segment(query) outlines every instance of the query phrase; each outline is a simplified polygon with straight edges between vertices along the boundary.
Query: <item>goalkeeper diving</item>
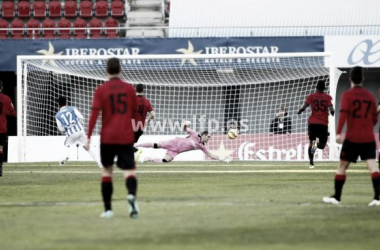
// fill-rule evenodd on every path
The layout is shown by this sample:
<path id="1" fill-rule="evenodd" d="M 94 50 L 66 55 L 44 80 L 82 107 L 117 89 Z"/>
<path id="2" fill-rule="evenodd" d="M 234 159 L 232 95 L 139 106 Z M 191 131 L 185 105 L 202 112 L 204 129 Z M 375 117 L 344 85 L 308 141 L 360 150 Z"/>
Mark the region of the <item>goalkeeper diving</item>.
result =
<path id="1" fill-rule="evenodd" d="M 152 148 L 158 149 L 162 148 L 167 150 L 164 158 L 163 159 L 147 157 L 141 158 L 140 162 L 144 162 L 167 163 L 171 162 L 178 154 L 189 151 L 196 150 L 201 150 L 208 156 L 212 159 L 221 161 L 230 162 L 232 158 L 228 157 L 220 157 L 216 155 L 211 153 L 208 149 L 206 145 L 211 137 L 208 131 L 204 131 L 200 134 L 198 134 L 194 131 L 189 128 L 190 123 L 189 121 L 185 121 L 182 126 L 184 131 L 190 136 L 183 138 L 178 137 L 164 142 L 158 143 L 137 143 L 133 146 L 137 147 Z"/>

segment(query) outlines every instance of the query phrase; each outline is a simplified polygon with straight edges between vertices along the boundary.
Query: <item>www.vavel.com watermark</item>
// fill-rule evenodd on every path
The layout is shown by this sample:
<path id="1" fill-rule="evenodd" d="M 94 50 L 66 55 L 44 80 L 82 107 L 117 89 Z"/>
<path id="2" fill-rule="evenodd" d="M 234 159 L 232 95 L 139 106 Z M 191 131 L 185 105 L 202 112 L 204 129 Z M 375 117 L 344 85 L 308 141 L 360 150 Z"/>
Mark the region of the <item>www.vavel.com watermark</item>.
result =
<path id="1" fill-rule="evenodd" d="M 222 132 L 223 133 L 228 131 L 229 129 L 234 128 L 239 129 L 240 132 L 245 132 L 249 131 L 249 119 L 225 119 L 209 118 L 205 115 L 193 115 L 189 118 L 179 119 L 170 119 L 172 118 L 164 119 L 155 119 L 150 121 L 149 124 L 146 124 L 144 129 L 143 123 L 132 120 L 132 124 L 134 131 L 143 130 L 148 130 L 152 132 L 163 133 L 172 133 L 179 132 L 183 131 L 183 124 L 184 120 L 192 122 L 190 126 L 192 130 L 201 132 L 206 130 L 210 133 Z"/>

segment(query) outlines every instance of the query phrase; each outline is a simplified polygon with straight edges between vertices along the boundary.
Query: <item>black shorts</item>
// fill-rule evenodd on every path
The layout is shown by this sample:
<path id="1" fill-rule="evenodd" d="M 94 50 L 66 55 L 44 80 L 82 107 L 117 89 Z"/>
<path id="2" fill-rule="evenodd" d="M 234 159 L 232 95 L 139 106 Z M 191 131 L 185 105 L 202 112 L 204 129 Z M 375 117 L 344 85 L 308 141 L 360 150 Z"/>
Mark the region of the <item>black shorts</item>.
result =
<path id="1" fill-rule="evenodd" d="M 135 140 L 134 142 L 136 143 L 144 132 L 145 131 L 139 130 L 138 130 L 134 132 Z"/>
<path id="2" fill-rule="evenodd" d="M 351 142 L 347 140 L 344 140 L 341 151 L 340 155 L 340 159 L 343 160 L 355 163 L 357 162 L 358 156 L 360 156 L 361 160 L 377 159 L 376 158 L 376 145 L 375 141 L 366 143 L 357 143 Z"/>
<path id="3" fill-rule="evenodd" d="M 117 166 L 122 169 L 124 170 L 128 170 L 135 169 L 134 150 L 132 145 L 107 144 L 104 144 L 102 142 L 100 148 L 101 162 L 104 167 L 108 167 L 113 165 L 115 156 L 117 156 Z"/>
<path id="4" fill-rule="evenodd" d="M 5 146 L 6 138 L 6 133 L 0 133 L 0 146 L 4 146 L 3 147 Z"/>
<path id="5" fill-rule="evenodd" d="M 315 138 L 319 138 L 319 143 L 324 145 L 327 143 L 328 135 L 328 127 L 327 125 L 317 124 L 309 124 L 308 126 L 308 130 L 309 140 L 312 141 L 317 139 Z"/>

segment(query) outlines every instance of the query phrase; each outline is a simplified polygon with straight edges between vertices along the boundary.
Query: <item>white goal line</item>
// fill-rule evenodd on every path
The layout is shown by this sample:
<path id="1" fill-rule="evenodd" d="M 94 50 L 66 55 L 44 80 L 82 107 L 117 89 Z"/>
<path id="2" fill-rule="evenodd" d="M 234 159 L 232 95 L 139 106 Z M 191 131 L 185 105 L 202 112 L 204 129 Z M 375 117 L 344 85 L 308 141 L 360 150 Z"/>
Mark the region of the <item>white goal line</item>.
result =
<path id="1" fill-rule="evenodd" d="M 145 170 L 135 171 L 139 174 L 150 174 L 155 173 L 160 174 L 158 173 L 173 174 L 181 173 L 188 174 L 227 174 L 250 173 L 312 173 L 335 173 L 337 170 L 331 170 L 299 169 L 288 170 L 278 169 L 273 170 L 149 170 L 143 171 Z M 63 171 L 55 170 L 29 170 L 17 171 L 19 170 L 11 171 L 5 171 L 6 174 L 26 174 L 30 173 L 47 174 L 97 174 L 102 173 L 100 169 L 96 171 L 67 170 L 61 170 Z M 348 170 L 349 173 L 368 173 L 368 170 Z M 122 171 L 118 170 L 113 173 L 122 173 Z"/>

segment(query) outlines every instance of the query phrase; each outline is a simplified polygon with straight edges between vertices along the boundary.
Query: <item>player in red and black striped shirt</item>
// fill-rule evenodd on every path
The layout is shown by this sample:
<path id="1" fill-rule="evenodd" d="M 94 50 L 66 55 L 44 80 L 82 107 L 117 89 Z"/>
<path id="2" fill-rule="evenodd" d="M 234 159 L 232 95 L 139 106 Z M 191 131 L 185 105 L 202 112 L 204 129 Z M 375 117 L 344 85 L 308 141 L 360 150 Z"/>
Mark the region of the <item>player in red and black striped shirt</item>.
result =
<path id="1" fill-rule="evenodd" d="M 380 206 L 380 176 L 379 169 L 376 164 L 376 146 L 374 132 L 374 127 L 377 122 L 377 116 L 376 103 L 374 95 L 363 87 L 364 75 L 364 71 L 362 67 L 353 67 L 350 72 L 351 89 L 342 94 L 340 112 L 336 138 L 338 143 L 342 143 L 341 135 L 344 124 L 347 123 L 347 128 L 341 151 L 339 165 L 335 177 L 335 194 L 330 197 L 324 197 L 323 200 L 325 203 L 336 204 L 340 204 L 342 190 L 346 177 L 346 172 L 351 162 L 355 163 L 360 155 L 361 160 L 365 160 L 368 168 L 371 173 L 372 181 L 375 195 L 373 200 L 367 205 L 372 206 Z"/>
<path id="2" fill-rule="evenodd" d="M 150 102 L 144 95 L 144 85 L 140 83 L 136 85 L 137 101 L 138 108 L 137 109 L 134 116 L 135 120 L 134 119 L 135 123 L 134 125 L 135 127 L 134 131 L 135 135 L 135 140 L 134 142 L 136 143 L 144 132 L 145 128 L 149 122 L 150 120 L 154 119 L 155 115 L 155 113 Z M 135 147 L 133 151 L 137 154 L 135 160 L 139 161 L 142 150 Z M 148 113 L 149 117 L 147 118 L 146 119 Z"/>
<path id="3" fill-rule="evenodd" d="M 317 148 L 324 150 L 326 145 L 328 137 L 328 118 L 329 112 L 333 116 L 335 112 L 333 106 L 332 101 L 332 97 L 324 92 L 325 88 L 325 81 L 319 80 L 316 87 L 316 92 L 309 95 L 306 100 L 303 106 L 298 112 L 299 116 L 310 104 L 312 112 L 309 118 L 308 122 L 309 146 L 308 152 L 310 163 L 309 168 L 314 169 L 314 154 Z M 317 144 L 316 138 L 320 139 Z"/>
<path id="4" fill-rule="evenodd" d="M 123 170 L 123 172 L 128 193 L 127 199 L 130 206 L 130 217 L 135 219 L 138 215 L 138 209 L 136 201 L 137 181 L 135 173 L 135 166 L 133 145 L 134 143 L 134 133 L 132 123 L 137 105 L 137 99 L 134 87 L 130 84 L 123 81 L 119 78 L 121 71 L 120 61 L 116 58 L 110 58 L 107 63 L 107 73 L 110 79 L 98 87 L 95 91 L 92 104 L 92 109 L 89 122 L 88 133 L 88 141 L 85 147 L 87 151 L 89 148 L 89 142 L 100 111 L 102 115 L 101 138 L 101 146 L 100 151 L 102 164 L 104 167 L 102 170 L 102 193 L 105 210 L 101 215 L 101 217 L 109 218 L 113 217 L 111 205 L 111 201 L 113 190 L 112 178 L 114 158 L 117 156 L 117 166 Z"/>
<path id="5" fill-rule="evenodd" d="M 0 176 L 2 176 L 3 168 L 3 158 L 4 160 L 3 153 L 3 149 L 5 145 L 6 138 L 7 132 L 7 116 L 16 116 L 16 113 L 13 105 L 10 98 L 6 95 L 2 93 L 3 89 L 3 84 L 1 80 L 0 83 Z"/>

